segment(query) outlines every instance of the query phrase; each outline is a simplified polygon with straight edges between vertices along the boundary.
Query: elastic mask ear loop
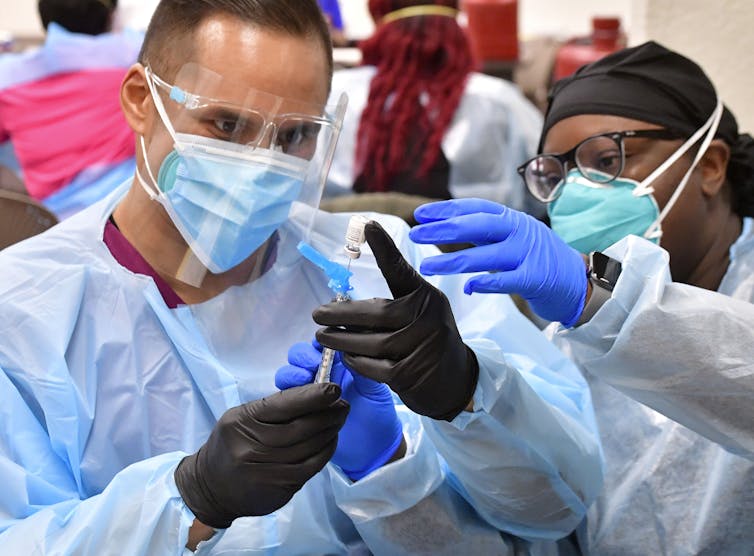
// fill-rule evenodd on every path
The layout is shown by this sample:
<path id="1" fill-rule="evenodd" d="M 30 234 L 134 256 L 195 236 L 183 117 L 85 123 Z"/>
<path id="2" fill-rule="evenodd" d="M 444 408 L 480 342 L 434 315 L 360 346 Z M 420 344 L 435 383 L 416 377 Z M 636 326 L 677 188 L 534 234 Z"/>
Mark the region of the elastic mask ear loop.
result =
<path id="1" fill-rule="evenodd" d="M 176 147 L 178 146 L 178 142 L 177 135 L 170 121 L 161 98 L 158 93 L 154 85 L 152 76 L 153 74 L 150 68 L 146 67 L 145 72 L 147 78 L 146 80 L 157 111 L 162 121 L 172 138 Z M 175 93 L 178 95 L 183 94 L 185 97 L 185 93 L 173 86 L 171 90 L 171 99 Z"/>
<path id="2" fill-rule="evenodd" d="M 147 185 L 146 181 L 142 176 L 137 165 L 135 173 L 137 180 L 141 186 L 150 198 L 152 200 L 156 200 L 159 195 L 159 187 L 152 171 L 147 157 L 147 153 L 143 136 L 139 135 L 139 140 L 144 162 L 145 167 L 154 187 L 157 192 L 153 191 L 151 187 Z"/>
<path id="3" fill-rule="evenodd" d="M 168 117 L 161 99 L 154 85 L 152 77 L 152 72 L 149 67 L 145 67 L 145 71 L 146 81 L 156 109 L 162 121 L 174 142 L 174 147 L 177 148 L 178 144 L 176 133 Z M 160 193 L 158 182 L 151 169 L 148 158 L 143 135 L 140 135 L 139 140 L 144 162 L 148 175 L 152 182 L 154 190 L 148 185 L 137 167 L 136 172 L 137 180 L 152 200 L 156 200 Z"/>
<path id="4" fill-rule="evenodd" d="M 639 196 L 653 193 L 654 189 L 649 184 L 676 162 L 682 156 L 706 133 L 705 137 L 692 163 L 679 184 L 658 217 L 643 235 L 648 239 L 660 239 L 662 235 L 661 224 L 673 207 L 683 192 L 694 170 L 714 139 L 723 113 L 723 103 L 718 99 L 716 107 L 712 114 L 705 124 L 670 157 L 645 179 L 633 192 L 634 196 Z"/>

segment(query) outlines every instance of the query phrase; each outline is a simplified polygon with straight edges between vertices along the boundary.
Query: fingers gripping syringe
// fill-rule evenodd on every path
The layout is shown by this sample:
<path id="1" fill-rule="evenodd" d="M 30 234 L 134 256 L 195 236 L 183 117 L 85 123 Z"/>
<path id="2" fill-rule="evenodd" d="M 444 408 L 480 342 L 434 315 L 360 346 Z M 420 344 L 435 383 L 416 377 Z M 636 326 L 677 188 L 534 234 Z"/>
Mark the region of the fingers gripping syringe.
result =
<path id="1" fill-rule="evenodd" d="M 329 260 L 310 246 L 302 242 L 297 246 L 303 256 L 315 264 L 323 270 L 330 280 L 328 285 L 336 295 L 335 302 L 342 302 L 351 299 L 348 293 L 352 288 L 349 280 L 352 275 L 350 271 L 351 261 L 359 258 L 361 254 L 361 247 L 365 242 L 364 227 L 370 221 L 365 216 L 355 215 L 350 220 L 346 234 L 344 250 L 348 257 L 348 269 Z M 329 348 L 324 348 L 322 352 L 322 359 L 315 378 L 315 383 L 324 383 L 330 381 L 330 375 L 336 352 Z"/>

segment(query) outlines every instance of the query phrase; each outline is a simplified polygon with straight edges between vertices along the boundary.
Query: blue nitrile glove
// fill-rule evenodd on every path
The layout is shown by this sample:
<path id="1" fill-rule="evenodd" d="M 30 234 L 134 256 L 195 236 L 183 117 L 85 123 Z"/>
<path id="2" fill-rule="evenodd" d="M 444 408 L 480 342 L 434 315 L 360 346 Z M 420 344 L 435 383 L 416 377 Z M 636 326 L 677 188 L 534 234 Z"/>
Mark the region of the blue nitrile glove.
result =
<path id="1" fill-rule="evenodd" d="M 345 424 L 340 431 L 336 451 L 331 460 L 352 480 L 359 480 L 385 464 L 395 454 L 403 439 L 402 424 L 397 415 L 390 389 L 385 385 L 364 377 L 346 367 L 337 352 L 331 372 L 331 381 L 340 385 L 343 399 L 350 403 L 350 412 Z M 282 390 L 311 383 L 322 358 L 321 347 L 315 340 L 314 345 L 309 343 L 296 343 L 290 349 L 288 355 L 289 364 L 276 371 L 275 385 Z"/>
<path id="2" fill-rule="evenodd" d="M 569 327 L 575 325 L 583 310 L 587 292 L 586 264 L 582 255 L 562 241 L 552 230 L 531 216 L 487 200 L 469 198 L 430 203 L 417 208 L 414 215 L 420 225 L 411 230 L 410 237 L 414 242 L 434 244 L 473 243 L 476 247 L 428 258 L 421 263 L 420 271 L 426 275 L 449 274 L 486 271 L 492 273 L 472 277 L 465 284 L 465 293 L 515 293 L 527 300 L 535 313 L 548 320 L 560 322 Z"/>

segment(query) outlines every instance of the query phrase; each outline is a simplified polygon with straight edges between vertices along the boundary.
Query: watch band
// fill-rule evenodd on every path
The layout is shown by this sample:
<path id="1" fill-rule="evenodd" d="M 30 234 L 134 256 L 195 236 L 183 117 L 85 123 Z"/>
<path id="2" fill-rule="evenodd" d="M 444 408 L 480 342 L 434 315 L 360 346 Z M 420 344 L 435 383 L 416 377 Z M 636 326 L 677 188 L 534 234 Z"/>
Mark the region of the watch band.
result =
<path id="1" fill-rule="evenodd" d="M 622 269 L 621 265 L 618 261 L 614 260 L 599 252 L 592 252 L 589 256 L 589 267 L 587 270 L 587 278 L 592 286 L 591 296 L 585 306 L 580 317 L 574 326 L 577 327 L 590 321 L 593 316 L 612 295 L 612 291 L 617 281 Z"/>

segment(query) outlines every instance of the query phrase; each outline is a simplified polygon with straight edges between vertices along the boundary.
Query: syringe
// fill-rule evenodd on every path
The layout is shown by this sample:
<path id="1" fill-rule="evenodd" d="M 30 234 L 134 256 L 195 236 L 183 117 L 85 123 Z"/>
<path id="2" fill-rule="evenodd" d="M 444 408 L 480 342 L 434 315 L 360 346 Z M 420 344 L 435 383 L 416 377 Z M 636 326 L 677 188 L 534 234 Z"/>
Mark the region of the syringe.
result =
<path id="1" fill-rule="evenodd" d="M 342 302 L 350 300 L 348 292 L 351 288 L 349 279 L 352 274 L 350 270 L 351 261 L 359 258 L 361 254 L 361 245 L 366 242 L 364 229 L 369 219 L 360 215 L 354 215 L 350 219 L 345 238 L 344 250 L 348 257 L 348 269 L 338 264 L 328 260 L 322 255 L 311 247 L 305 244 L 299 244 L 299 251 L 309 260 L 321 268 L 330 279 L 328 286 L 336 293 L 335 302 Z M 322 359 L 315 378 L 316 383 L 330 382 L 330 375 L 336 352 L 329 348 L 324 347 L 322 354 Z"/>
<path id="2" fill-rule="evenodd" d="M 348 227 L 346 232 L 344 250 L 348 258 L 348 264 L 347 269 L 350 273 L 351 262 L 361 256 L 361 246 L 366 242 L 364 228 L 370 219 L 360 215 L 353 215 L 349 221 Z M 324 383 L 330 381 L 331 371 L 335 356 L 336 351 L 325 347 L 322 353 L 322 359 L 315 378 L 315 383 Z M 336 292 L 335 302 L 342 302 L 350 300 L 348 293 Z"/>
<path id="3" fill-rule="evenodd" d="M 324 347 L 322 353 L 322 359 L 317 372 L 314 382 L 317 383 L 323 383 L 330 382 L 331 372 L 335 357 L 336 351 L 328 347 Z M 342 302 L 350 300 L 350 296 L 346 294 L 337 294 L 335 300 L 337 302 Z"/>

